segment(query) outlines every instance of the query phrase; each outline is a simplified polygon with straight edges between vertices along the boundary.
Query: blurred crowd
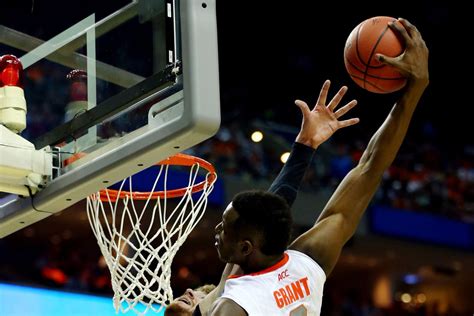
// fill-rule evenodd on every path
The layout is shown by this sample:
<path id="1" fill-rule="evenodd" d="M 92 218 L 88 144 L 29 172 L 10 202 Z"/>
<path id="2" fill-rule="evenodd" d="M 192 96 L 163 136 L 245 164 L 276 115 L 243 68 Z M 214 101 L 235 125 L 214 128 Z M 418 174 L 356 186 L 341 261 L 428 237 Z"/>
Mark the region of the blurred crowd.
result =
<path id="1" fill-rule="evenodd" d="M 376 195 L 374 202 L 380 204 L 408 210 L 428 212 L 474 223 L 474 145 L 464 145 L 453 151 L 437 144 L 427 142 L 421 143 L 407 139 L 393 164 L 385 173 L 379 190 Z M 250 137 L 252 129 L 245 131 L 236 124 L 221 127 L 216 137 L 194 148 L 193 153 L 210 161 L 223 173 L 247 178 L 272 180 L 283 166 L 280 157 L 283 152 L 290 150 L 291 141 L 287 141 L 285 146 L 278 146 L 274 136 L 268 141 L 264 139 L 258 143 L 253 142 Z M 330 141 L 319 148 L 311 166 L 306 173 L 302 190 L 333 190 L 347 173 L 355 166 L 361 157 L 368 140 L 351 139 L 347 142 L 340 140 Z M 269 133 L 262 132 L 267 137 Z"/>
<path id="2" fill-rule="evenodd" d="M 0 249 L 2 253 L 0 268 L 0 281 L 45 287 L 55 289 L 103 294 L 111 294 L 111 288 L 110 273 L 102 256 L 93 241 L 88 243 L 77 239 L 72 234 L 71 230 L 65 230 L 63 234 L 53 236 L 48 240 L 38 243 L 42 239 L 35 236 L 36 230 L 30 227 L 25 229 L 13 239 L 7 240 L 0 240 Z M 24 238 L 21 244 L 19 238 Z M 21 250 L 18 246 L 22 245 Z"/>
<path id="3" fill-rule="evenodd" d="M 436 127 L 426 121 L 421 129 L 406 139 L 395 161 L 385 175 L 379 191 L 374 202 L 403 209 L 428 212 L 474 222 L 474 144 L 442 144 L 436 137 Z M 235 114 L 226 114 L 223 118 L 223 123 L 217 135 L 209 140 L 191 149 L 191 153 L 209 160 L 217 167 L 218 172 L 239 177 L 270 180 L 274 178 L 282 166 L 280 159 L 282 153 L 289 150 L 297 131 L 294 127 L 277 124 L 270 119 L 278 119 L 277 111 L 267 110 L 260 115 L 266 119 L 265 123 L 248 120 Z M 30 67 L 25 74 L 25 96 L 28 101 L 27 129 L 22 134 L 27 139 L 32 140 L 64 122 L 65 105 L 69 102 L 70 95 L 69 87 L 70 83 L 66 78 L 67 69 L 45 62 L 39 67 Z M 303 189 L 319 189 L 332 191 L 349 170 L 358 162 L 369 139 L 364 139 L 356 133 L 344 133 L 343 139 L 333 137 L 319 149 L 311 167 L 307 172 Z M 113 91 L 111 86 L 98 88 L 98 102 L 108 98 Z M 264 136 L 261 142 L 253 142 L 250 137 L 251 133 L 260 128 Z M 114 134 L 102 126 L 99 132 L 102 137 L 110 138 Z M 121 134 L 127 128 L 115 126 L 116 134 Z M 229 102 L 229 93 L 222 96 Z M 133 114 L 124 119 L 132 120 Z M 107 84 L 99 80 L 98 85 Z"/>

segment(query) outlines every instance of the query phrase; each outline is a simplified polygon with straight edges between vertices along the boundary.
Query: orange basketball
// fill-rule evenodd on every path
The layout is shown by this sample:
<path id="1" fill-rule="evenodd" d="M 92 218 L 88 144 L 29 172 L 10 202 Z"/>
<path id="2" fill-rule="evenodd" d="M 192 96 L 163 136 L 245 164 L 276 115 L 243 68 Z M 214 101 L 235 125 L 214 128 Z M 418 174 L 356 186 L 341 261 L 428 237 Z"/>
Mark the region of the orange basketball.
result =
<path id="1" fill-rule="evenodd" d="M 346 42 L 344 52 L 344 60 L 346 69 L 355 83 L 366 90 L 376 93 L 390 93 L 399 90 L 405 86 L 406 80 L 395 68 L 384 64 L 380 62 L 376 59 L 376 54 L 380 53 L 389 57 L 395 57 L 403 53 L 405 46 L 404 41 L 400 34 L 388 27 L 388 22 L 395 21 L 403 28 L 403 27 L 395 18 L 383 16 L 376 16 L 368 19 L 360 23 L 350 34 Z"/>

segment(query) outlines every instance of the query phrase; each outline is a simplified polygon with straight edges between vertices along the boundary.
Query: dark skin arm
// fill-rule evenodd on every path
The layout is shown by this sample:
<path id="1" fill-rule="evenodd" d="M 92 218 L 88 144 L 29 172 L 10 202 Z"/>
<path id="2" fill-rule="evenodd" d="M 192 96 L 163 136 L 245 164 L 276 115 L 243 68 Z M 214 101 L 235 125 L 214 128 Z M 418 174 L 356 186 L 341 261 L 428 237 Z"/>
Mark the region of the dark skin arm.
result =
<path id="1" fill-rule="evenodd" d="M 356 167 L 349 172 L 340 184 L 323 210 L 314 227 L 296 239 L 289 248 L 306 253 L 319 263 L 327 275 L 332 271 L 339 257 L 343 246 L 353 235 L 362 216 L 378 187 L 384 172 L 392 163 L 400 147 L 405 136 L 414 111 L 423 93 L 429 82 L 428 67 L 428 50 L 420 34 L 414 25 L 403 19 L 398 19 L 403 28 L 393 23 L 388 25 L 402 35 L 406 43 L 406 51 L 395 59 L 380 55 L 378 57 L 380 61 L 397 68 L 408 80 L 404 93 L 395 104 L 387 118 L 371 139 L 368 146 Z"/>

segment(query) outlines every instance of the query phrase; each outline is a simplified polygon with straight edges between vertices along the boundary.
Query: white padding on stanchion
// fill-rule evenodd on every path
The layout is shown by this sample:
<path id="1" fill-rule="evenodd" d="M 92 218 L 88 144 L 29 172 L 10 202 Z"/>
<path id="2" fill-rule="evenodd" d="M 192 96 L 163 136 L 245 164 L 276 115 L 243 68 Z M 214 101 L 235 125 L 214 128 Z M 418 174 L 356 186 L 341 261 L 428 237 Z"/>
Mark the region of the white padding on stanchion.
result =
<path id="1" fill-rule="evenodd" d="M 22 131 L 26 128 L 26 115 L 27 111 L 26 102 L 23 89 L 19 87 L 13 86 L 5 86 L 0 88 L 0 123 L 16 133 L 20 133 Z"/>

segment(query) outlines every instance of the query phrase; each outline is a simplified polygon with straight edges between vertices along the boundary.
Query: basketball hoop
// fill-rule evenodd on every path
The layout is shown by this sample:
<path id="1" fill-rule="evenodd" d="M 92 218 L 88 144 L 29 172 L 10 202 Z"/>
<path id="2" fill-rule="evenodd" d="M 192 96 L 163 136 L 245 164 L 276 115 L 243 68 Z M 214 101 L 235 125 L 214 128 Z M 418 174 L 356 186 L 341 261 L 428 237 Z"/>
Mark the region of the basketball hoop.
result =
<path id="1" fill-rule="evenodd" d="M 140 315 L 144 315 L 149 309 L 158 312 L 173 300 L 172 290 L 170 285 L 171 265 L 175 254 L 202 217 L 206 209 L 208 198 L 217 177 L 213 166 L 203 159 L 183 154 L 177 154 L 156 164 L 158 170 L 152 187 L 149 192 L 138 192 L 133 190 L 132 177 L 123 180 L 119 189 L 105 189 L 87 197 L 87 213 L 92 230 L 111 273 L 112 287 L 114 291 L 114 310 L 125 313 L 131 310 Z M 182 188 L 168 188 L 170 180 L 168 173 L 170 166 L 189 167 L 189 175 L 186 186 Z M 205 170 L 204 181 L 198 182 L 198 174 L 200 170 Z M 158 183 L 162 183 L 163 188 L 158 189 Z M 127 181 L 129 188 L 125 189 Z M 157 202 L 150 203 L 153 199 Z"/>

